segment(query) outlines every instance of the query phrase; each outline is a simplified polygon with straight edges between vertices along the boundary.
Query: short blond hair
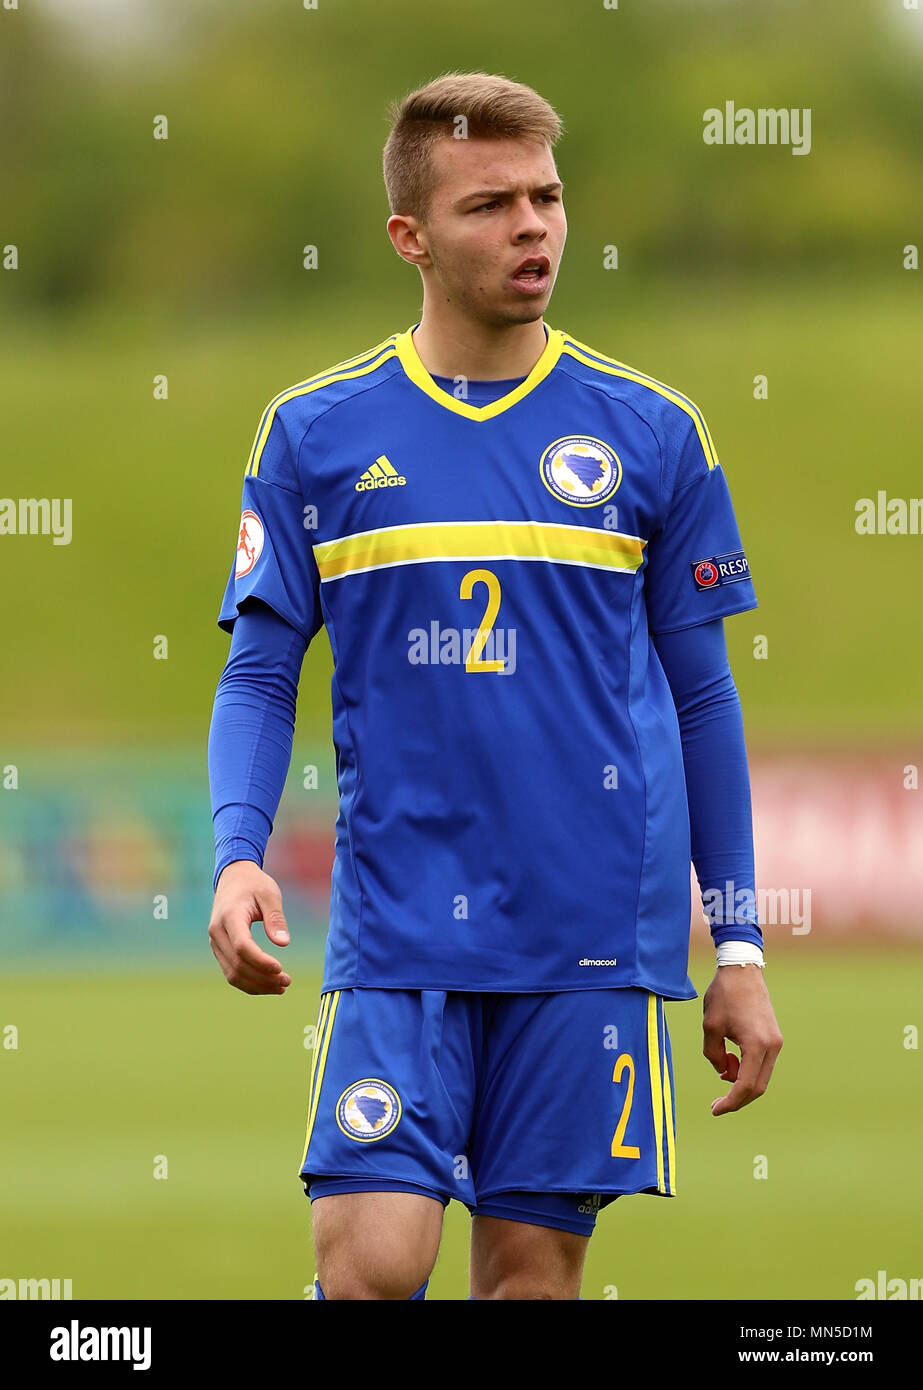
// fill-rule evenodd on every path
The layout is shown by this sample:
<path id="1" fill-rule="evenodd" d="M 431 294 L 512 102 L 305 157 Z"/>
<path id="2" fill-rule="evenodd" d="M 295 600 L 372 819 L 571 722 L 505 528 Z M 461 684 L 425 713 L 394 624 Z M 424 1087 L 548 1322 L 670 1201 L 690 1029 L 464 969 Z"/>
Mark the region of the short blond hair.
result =
<path id="1" fill-rule="evenodd" d="M 383 152 L 383 173 L 391 213 L 426 220 L 436 182 L 431 151 L 437 140 L 455 134 L 458 117 L 466 117 L 468 135 L 475 137 L 506 137 L 545 140 L 552 149 L 562 134 L 563 122 L 552 106 L 532 88 L 499 75 L 479 73 L 448 72 L 390 105 L 388 114 L 393 124 Z"/>

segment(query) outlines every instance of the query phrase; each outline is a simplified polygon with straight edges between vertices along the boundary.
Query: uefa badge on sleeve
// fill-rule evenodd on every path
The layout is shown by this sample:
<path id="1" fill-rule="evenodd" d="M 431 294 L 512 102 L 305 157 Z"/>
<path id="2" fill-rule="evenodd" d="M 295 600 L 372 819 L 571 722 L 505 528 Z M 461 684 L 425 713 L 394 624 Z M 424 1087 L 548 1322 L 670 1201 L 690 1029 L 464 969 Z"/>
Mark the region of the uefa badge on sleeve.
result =
<path id="1" fill-rule="evenodd" d="M 264 543 L 264 530 L 262 522 L 253 510 L 245 510 L 242 514 L 238 541 L 235 572 L 235 578 L 241 578 L 250 573 L 259 559 Z"/>

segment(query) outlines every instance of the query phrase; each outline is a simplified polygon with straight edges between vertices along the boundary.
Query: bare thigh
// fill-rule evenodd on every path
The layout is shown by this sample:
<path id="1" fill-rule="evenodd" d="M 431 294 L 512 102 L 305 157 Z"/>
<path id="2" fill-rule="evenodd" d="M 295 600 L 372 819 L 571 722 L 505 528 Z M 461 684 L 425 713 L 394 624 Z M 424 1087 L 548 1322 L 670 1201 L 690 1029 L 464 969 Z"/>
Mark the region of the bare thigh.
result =
<path id="1" fill-rule="evenodd" d="M 488 1216 L 474 1216 L 472 1223 L 470 1283 L 471 1295 L 476 1300 L 533 1300 L 537 1299 L 576 1300 L 579 1295 L 589 1237 L 554 1228 Z"/>
<path id="2" fill-rule="evenodd" d="M 359 1192 L 318 1197 L 312 1204 L 311 1209 L 318 1278 L 325 1300 L 406 1300 L 412 1296 L 430 1276 L 437 1257 L 443 1222 L 443 1206 L 437 1199 L 406 1192 Z"/>

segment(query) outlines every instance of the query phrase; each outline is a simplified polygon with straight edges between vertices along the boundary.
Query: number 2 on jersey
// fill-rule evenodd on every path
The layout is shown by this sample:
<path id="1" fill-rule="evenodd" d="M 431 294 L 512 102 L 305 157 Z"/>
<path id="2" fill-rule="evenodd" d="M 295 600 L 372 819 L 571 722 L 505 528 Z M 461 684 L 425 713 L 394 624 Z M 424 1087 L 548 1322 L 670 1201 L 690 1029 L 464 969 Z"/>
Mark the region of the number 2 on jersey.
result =
<path id="1" fill-rule="evenodd" d="M 464 599 L 472 598 L 474 583 L 483 582 L 488 587 L 488 598 L 487 605 L 465 661 L 466 673 L 491 672 L 503 672 L 505 668 L 505 660 L 480 660 L 481 653 L 490 636 L 499 611 L 500 601 L 500 583 L 495 573 L 485 569 L 474 569 L 464 574 L 460 586 L 460 597 Z"/>

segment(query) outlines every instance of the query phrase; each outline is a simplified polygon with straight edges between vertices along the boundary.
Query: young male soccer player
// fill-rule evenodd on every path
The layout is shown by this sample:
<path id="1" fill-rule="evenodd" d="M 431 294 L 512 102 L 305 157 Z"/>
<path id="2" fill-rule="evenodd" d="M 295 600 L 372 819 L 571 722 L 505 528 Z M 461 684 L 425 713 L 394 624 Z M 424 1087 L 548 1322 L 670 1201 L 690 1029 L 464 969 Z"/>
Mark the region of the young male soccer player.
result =
<path id="1" fill-rule="evenodd" d="M 567 232 L 553 150 L 562 128 L 554 110 L 531 88 L 488 74 L 448 74 L 405 98 L 383 153 L 393 247 L 423 278 L 420 323 L 276 396 L 264 412 L 247 465 L 237 554 L 218 620 L 233 640 L 216 695 L 208 749 L 217 850 L 210 944 L 229 982 L 249 994 L 284 994 L 291 977 L 250 935 L 256 920 L 276 947 L 289 941 L 278 885 L 260 868 L 290 759 L 298 675 L 308 642 L 326 624 L 333 653 L 333 733 L 340 800 L 324 976 L 300 1177 L 311 1200 L 321 1299 L 422 1299 L 438 1251 L 444 1207 L 455 1196 L 472 1210 L 471 1296 L 477 1299 L 576 1299 L 596 1213 L 622 1193 L 676 1193 L 673 1072 L 663 1001 L 696 996 L 687 972 L 691 857 L 710 911 L 718 968 L 704 998 L 705 1055 L 732 1089 L 711 1106 L 718 1115 L 763 1095 L 782 1042 L 762 974 L 762 939 L 755 915 L 749 782 L 740 708 L 725 649 L 722 618 L 757 606 L 725 479 L 701 411 L 681 393 L 543 323 Z"/>

